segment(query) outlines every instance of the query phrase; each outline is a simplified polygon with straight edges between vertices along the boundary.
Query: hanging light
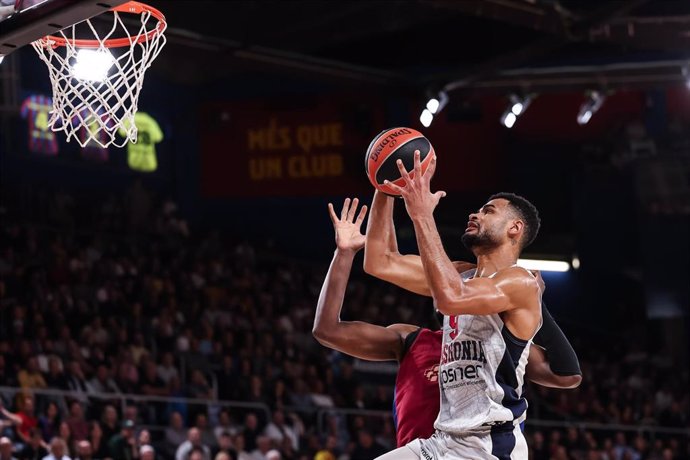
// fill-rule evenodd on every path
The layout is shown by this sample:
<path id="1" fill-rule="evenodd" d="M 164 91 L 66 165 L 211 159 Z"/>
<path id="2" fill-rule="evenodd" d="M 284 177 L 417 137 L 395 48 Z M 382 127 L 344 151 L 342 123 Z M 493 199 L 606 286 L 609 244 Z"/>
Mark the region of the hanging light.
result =
<path id="1" fill-rule="evenodd" d="M 421 124 L 425 127 L 429 127 L 433 120 L 434 116 L 438 113 L 445 107 L 449 100 L 446 92 L 441 90 L 438 94 L 430 98 L 429 99 L 426 104 L 426 108 L 422 112 L 420 116 L 420 120 Z"/>
<path id="2" fill-rule="evenodd" d="M 604 94 L 598 91 L 590 91 L 585 102 L 581 106 L 577 116 L 577 123 L 581 125 L 587 124 L 591 119 L 594 114 L 600 109 L 604 102 L 606 98 Z"/>
<path id="3" fill-rule="evenodd" d="M 501 117 L 501 123 L 507 128 L 512 128 L 516 122 L 519 116 L 523 114 L 531 103 L 533 98 L 531 95 L 521 97 L 515 94 L 511 94 L 509 97 L 510 103 L 509 107 L 504 111 Z"/>

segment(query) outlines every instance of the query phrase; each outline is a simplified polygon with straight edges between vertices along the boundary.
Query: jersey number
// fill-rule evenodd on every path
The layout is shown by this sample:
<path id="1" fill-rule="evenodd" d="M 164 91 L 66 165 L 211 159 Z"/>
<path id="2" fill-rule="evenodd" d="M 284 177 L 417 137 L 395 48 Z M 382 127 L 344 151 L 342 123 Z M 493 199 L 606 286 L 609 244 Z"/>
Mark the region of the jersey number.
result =
<path id="1" fill-rule="evenodd" d="M 459 332 L 458 316 L 449 316 L 449 323 L 451 330 L 450 334 L 450 339 L 453 340 L 456 338 Z"/>

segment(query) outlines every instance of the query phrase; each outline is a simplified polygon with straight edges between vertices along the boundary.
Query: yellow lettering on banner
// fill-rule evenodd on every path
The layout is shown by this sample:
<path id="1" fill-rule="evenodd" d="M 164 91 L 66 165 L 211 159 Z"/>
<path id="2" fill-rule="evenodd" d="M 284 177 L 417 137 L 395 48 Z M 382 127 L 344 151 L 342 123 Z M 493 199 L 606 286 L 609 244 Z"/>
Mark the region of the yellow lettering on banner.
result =
<path id="1" fill-rule="evenodd" d="M 288 176 L 292 178 L 308 178 L 331 177 L 342 175 L 343 169 L 343 163 L 341 154 L 325 154 L 327 155 L 312 156 L 302 155 L 288 157 Z"/>
<path id="2" fill-rule="evenodd" d="M 260 180 L 282 178 L 282 162 L 280 157 L 272 157 L 268 158 L 249 158 L 249 172 L 251 180 Z"/>
<path id="3" fill-rule="evenodd" d="M 254 149 L 265 150 L 266 148 L 266 138 L 263 130 L 248 130 L 248 146 L 249 150 L 256 150 Z"/>
<path id="4" fill-rule="evenodd" d="M 247 141 L 249 150 L 282 150 L 290 148 L 292 144 L 289 127 L 279 127 L 275 119 L 271 119 L 267 128 L 263 128 L 254 130 L 248 130 L 248 137 Z"/>
<path id="5" fill-rule="evenodd" d="M 301 125 L 297 127 L 296 132 L 297 142 L 303 151 L 309 153 L 313 147 L 327 147 L 342 146 L 342 123 L 329 123 L 331 124 L 311 125 Z"/>

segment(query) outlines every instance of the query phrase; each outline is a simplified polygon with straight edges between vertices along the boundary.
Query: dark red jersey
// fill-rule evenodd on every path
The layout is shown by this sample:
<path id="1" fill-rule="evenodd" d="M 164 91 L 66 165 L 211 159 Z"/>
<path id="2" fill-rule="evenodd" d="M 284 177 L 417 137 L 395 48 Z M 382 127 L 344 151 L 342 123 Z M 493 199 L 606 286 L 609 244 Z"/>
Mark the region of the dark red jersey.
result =
<path id="1" fill-rule="evenodd" d="M 394 418 L 396 423 L 397 445 L 402 446 L 417 438 L 428 438 L 434 433 L 434 422 L 439 412 L 440 397 L 439 392 L 438 373 L 442 340 L 442 332 L 421 328 L 406 337 L 403 356 L 401 360 L 395 386 L 395 397 Z"/>

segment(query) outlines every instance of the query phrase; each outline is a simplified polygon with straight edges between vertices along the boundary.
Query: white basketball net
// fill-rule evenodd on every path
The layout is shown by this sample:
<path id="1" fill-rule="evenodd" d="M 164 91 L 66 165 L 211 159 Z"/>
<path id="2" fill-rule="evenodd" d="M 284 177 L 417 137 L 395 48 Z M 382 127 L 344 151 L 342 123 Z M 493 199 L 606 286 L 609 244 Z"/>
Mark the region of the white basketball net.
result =
<path id="1" fill-rule="evenodd" d="M 148 10 L 141 13 L 138 33 L 133 34 L 122 20 L 122 13 L 112 11 L 99 16 L 99 20 L 111 14 L 113 18 L 113 25 L 101 37 L 91 18 L 60 31 L 55 35 L 66 40 L 65 46 L 57 46 L 48 36 L 31 43 L 39 56 L 48 66 L 53 94 L 53 108 L 50 113 L 49 126 L 54 131 L 64 131 L 68 142 L 73 138 L 83 147 L 99 145 L 104 148 L 110 145 L 122 147 L 129 141 L 136 142 L 137 130 L 134 120 L 140 91 L 142 87 L 145 73 L 166 43 L 164 35 L 165 22 L 160 23 Z M 125 46 L 111 47 L 106 46 L 106 39 L 129 38 Z M 89 47 L 79 47 L 79 40 L 95 40 Z M 82 35 L 89 30 L 93 34 L 86 37 Z M 158 28 L 158 33 L 151 32 Z"/>

